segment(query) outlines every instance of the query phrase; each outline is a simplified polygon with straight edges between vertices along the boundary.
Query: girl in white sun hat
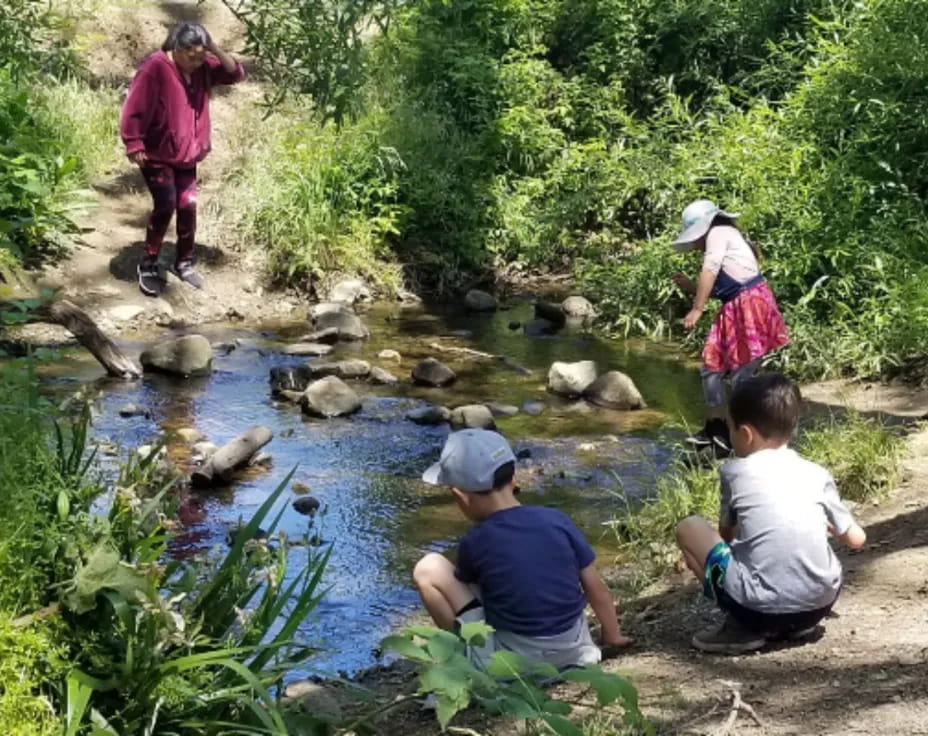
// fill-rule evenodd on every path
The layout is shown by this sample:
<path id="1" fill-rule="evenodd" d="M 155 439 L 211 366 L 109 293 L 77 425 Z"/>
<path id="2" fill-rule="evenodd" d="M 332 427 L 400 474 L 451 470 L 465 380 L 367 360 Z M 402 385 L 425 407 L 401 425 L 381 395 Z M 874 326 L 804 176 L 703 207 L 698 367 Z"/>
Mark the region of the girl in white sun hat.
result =
<path id="1" fill-rule="evenodd" d="M 710 296 L 722 302 L 706 340 L 702 355 L 703 363 L 701 371 L 708 418 L 703 429 L 687 440 L 698 446 L 715 445 L 725 453 L 731 450 L 725 414 L 725 376 L 730 377 L 733 386 L 754 375 L 763 357 L 789 342 L 789 333 L 772 292 L 760 270 L 758 249 L 742 235 L 734 223 L 740 214 L 723 211 L 709 199 L 699 199 L 687 206 L 683 213 L 683 231 L 672 245 L 677 251 L 702 250 L 705 255 L 697 282 L 678 272 L 672 279 L 678 287 L 694 295 L 693 306 L 684 319 L 685 330 L 693 329 L 699 320 Z"/>

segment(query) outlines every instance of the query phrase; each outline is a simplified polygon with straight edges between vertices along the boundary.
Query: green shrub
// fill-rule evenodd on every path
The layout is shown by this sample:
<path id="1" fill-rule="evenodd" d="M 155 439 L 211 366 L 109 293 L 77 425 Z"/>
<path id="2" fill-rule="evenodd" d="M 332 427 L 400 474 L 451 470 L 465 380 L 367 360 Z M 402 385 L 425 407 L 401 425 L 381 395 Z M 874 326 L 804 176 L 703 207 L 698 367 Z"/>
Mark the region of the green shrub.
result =
<path id="1" fill-rule="evenodd" d="M 681 259 L 668 245 L 687 201 L 704 195 L 745 213 L 743 223 L 764 252 L 764 268 L 793 332 L 793 344 L 776 356 L 777 365 L 798 376 L 882 375 L 916 363 L 928 332 L 928 222 L 923 203 L 928 187 L 928 62 L 922 38 L 928 36 L 928 16 L 918 0 L 675 1 L 637 0 L 423 2 L 414 4 L 348 1 L 344 18 L 373 16 L 389 33 L 370 33 L 359 47 L 358 26 L 339 27 L 313 0 L 256 0 L 248 9 L 250 44 L 291 83 L 329 105 L 336 87 L 352 98 L 338 98 L 348 147 L 360 127 L 376 146 L 387 146 L 402 162 L 387 189 L 368 189 L 369 167 L 347 167 L 346 174 L 380 206 L 399 208 L 387 245 L 419 282 L 446 292 L 491 269 L 572 269 L 603 307 L 603 325 L 620 333 L 674 334 L 689 300 L 669 285 L 668 276 L 683 265 L 698 270 L 697 258 Z M 342 216 L 329 219 L 345 233 L 359 230 L 353 214 L 372 208 L 336 199 Z M 330 55 L 307 49 L 308 38 L 354 50 Z M 282 249 L 305 252 L 304 237 L 291 237 L 280 224 Z M 305 158 L 304 167 L 330 167 L 328 161 Z M 691 339 L 696 346 L 707 325 Z"/>
<path id="2" fill-rule="evenodd" d="M 296 106 L 286 118 L 270 118 L 259 139 L 244 128 L 236 137 L 242 142 L 241 164 L 228 195 L 227 210 L 235 219 L 239 237 L 251 246 L 266 250 L 270 276 L 276 281 L 310 286 L 330 273 L 362 276 L 388 291 L 398 287 L 398 268 L 384 263 L 389 260 L 389 238 L 395 234 L 402 210 L 395 200 L 397 172 L 404 166 L 394 150 L 380 144 L 370 126 L 363 123 L 338 130 L 332 125 L 318 127 L 307 113 Z M 244 126 L 256 122 L 246 117 L 239 124 Z"/>

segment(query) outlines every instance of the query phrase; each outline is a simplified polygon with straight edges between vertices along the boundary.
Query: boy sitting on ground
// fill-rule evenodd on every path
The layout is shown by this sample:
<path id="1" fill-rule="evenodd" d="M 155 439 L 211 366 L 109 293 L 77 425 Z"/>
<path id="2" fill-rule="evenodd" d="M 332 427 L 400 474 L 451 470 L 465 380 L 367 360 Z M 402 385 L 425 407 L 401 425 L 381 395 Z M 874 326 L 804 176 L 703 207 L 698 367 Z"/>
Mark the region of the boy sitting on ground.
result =
<path id="1" fill-rule="evenodd" d="M 829 533 L 854 550 L 862 547 L 867 537 L 841 501 L 833 479 L 826 469 L 802 458 L 787 446 L 797 427 L 801 400 L 797 386 L 780 374 L 765 374 L 744 381 L 734 390 L 730 403 L 730 430 L 736 458 L 720 468 L 721 505 L 718 533 L 703 518 L 693 515 L 678 525 L 677 540 L 690 570 L 704 582 L 704 593 L 728 615 L 722 625 L 698 632 L 691 643 L 702 651 L 733 654 L 761 649 L 768 640 L 801 639 L 811 634 L 836 602 L 842 583 L 842 568 L 828 541 Z"/>
<path id="2" fill-rule="evenodd" d="M 522 506 L 514 497 L 515 456 L 505 439 L 494 431 L 471 429 L 450 434 L 438 462 L 425 471 L 422 479 L 434 485 L 448 485 L 462 513 L 476 523 L 460 541 L 456 565 L 438 553 L 429 553 L 416 564 L 412 578 L 436 626 L 453 631 L 462 623 L 485 620 L 495 630 L 483 646 L 468 648 L 468 654 L 477 666 L 485 666 L 494 651 L 507 649 L 560 668 L 593 664 L 631 642 L 620 630 L 612 597 L 593 566 L 594 552 L 568 517 L 558 510 L 537 506 Z M 583 611 L 588 600 L 602 626 L 603 651 L 594 643 Z"/>

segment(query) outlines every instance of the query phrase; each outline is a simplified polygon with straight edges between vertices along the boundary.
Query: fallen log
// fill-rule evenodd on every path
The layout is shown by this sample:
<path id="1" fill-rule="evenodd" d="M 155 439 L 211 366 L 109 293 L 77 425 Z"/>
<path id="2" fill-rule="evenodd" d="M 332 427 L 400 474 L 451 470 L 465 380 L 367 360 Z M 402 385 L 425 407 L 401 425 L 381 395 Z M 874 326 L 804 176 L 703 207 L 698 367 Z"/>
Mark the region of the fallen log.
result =
<path id="1" fill-rule="evenodd" d="M 124 355 L 116 345 L 103 333 L 92 319 L 84 311 L 68 300 L 60 299 L 39 307 L 36 311 L 37 316 L 64 327 L 101 363 L 110 376 L 129 379 L 141 377 L 141 368 L 131 359 Z"/>
<path id="2" fill-rule="evenodd" d="M 490 360 L 498 362 L 515 371 L 527 376 L 534 375 L 530 369 L 524 367 L 505 356 L 493 354 L 465 347 L 443 346 L 437 343 L 430 343 L 429 347 L 434 350 L 445 353 L 461 355 L 472 358 Z"/>
<path id="3" fill-rule="evenodd" d="M 273 432 L 265 426 L 255 425 L 222 447 L 210 456 L 201 467 L 194 471 L 191 477 L 191 483 L 196 488 L 207 488 L 228 483 L 232 478 L 236 471 L 246 466 L 253 456 L 272 440 Z"/>

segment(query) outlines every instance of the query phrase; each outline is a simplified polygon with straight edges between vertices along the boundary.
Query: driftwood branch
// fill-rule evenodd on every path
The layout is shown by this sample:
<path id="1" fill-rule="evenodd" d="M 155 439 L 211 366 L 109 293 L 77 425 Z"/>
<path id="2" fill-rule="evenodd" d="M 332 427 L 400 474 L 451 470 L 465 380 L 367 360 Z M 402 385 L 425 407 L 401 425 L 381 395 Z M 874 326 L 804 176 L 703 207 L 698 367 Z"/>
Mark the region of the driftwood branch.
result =
<path id="1" fill-rule="evenodd" d="M 103 333 L 92 319 L 84 311 L 68 300 L 59 299 L 41 307 L 36 312 L 38 316 L 66 328 L 104 367 L 110 376 L 122 378 L 136 378 L 141 376 L 141 369 L 133 360 L 124 355 L 118 347 Z"/>
<path id="2" fill-rule="evenodd" d="M 524 375 L 532 375 L 532 371 L 516 363 L 505 356 L 493 354 L 465 347 L 447 346 L 443 346 L 437 343 L 432 343 L 428 346 L 434 350 L 445 353 L 454 354 L 476 359 L 489 360 L 499 362 L 512 369 Z"/>
<path id="3" fill-rule="evenodd" d="M 212 454 L 206 462 L 191 475 L 191 484 L 197 488 L 207 488 L 226 483 L 231 480 L 236 471 L 246 466 L 253 456 L 263 447 L 271 441 L 273 434 L 271 430 L 265 426 L 255 425 Z"/>
<path id="4" fill-rule="evenodd" d="M 764 724 L 752 706 L 743 700 L 740 691 L 740 683 L 726 680 L 720 680 L 719 682 L 727 687 L 731 690 L 732 701 L 728 717 L 725 722 L 716 733 L 715 736 L 728 736 L 736 721 L 739 715 L 742 711 L 751 716 L 751 717 L 759 727 L 763 728 Z"/>

